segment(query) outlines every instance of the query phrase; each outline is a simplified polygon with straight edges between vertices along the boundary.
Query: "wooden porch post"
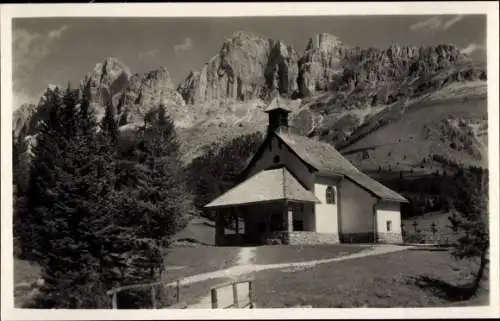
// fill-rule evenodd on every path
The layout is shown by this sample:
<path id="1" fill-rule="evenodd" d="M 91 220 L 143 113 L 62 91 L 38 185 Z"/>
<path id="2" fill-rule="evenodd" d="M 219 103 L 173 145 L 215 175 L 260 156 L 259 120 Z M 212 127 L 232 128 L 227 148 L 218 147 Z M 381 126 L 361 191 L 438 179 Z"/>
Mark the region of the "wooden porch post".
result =
<path id="1" fill-rule="evenodd" d="M 235 224 L 235 234 L 238 235 L 239 235 L 239 213 L 237 208 L 235 208 L 233 209 Z"/>
<path id="2" fill-rule="evenodd" d="M 285 230 L 289 232 L 293 232 L 293 214 L 292 209 L 288 206 L 290 206 L 290 203 L 286 201 L 284 203 Z"/>
<path id="3" fill-rule="evenodd" d="M 220 209 L 222 210 L 217 210 L 215 213 L 216 223 L 215 242 L 216 245 L 220 245 L 224 238 L 225 233 L 224 222 L 224 218 L 225 214 L 224 210 Z"/>

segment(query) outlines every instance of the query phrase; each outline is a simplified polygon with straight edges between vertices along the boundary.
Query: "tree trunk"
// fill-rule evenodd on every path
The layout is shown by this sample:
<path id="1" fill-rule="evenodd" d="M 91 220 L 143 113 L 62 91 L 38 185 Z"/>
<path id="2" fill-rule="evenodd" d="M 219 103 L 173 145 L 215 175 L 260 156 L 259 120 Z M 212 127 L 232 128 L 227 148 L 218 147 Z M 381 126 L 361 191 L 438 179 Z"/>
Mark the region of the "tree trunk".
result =
<path id="1" fill-rule="evenodd" d="M 479 289 L 482 278 L 483 278 L 484 272 L 486 265 L 487 260 L 486 257 L 486 251 L 484 251 L 481 256 L 480 259 L 480 265 L 477 273 L 476 274 L 472 291 L 471 295 L 474 295 L 477 291 Z"/>

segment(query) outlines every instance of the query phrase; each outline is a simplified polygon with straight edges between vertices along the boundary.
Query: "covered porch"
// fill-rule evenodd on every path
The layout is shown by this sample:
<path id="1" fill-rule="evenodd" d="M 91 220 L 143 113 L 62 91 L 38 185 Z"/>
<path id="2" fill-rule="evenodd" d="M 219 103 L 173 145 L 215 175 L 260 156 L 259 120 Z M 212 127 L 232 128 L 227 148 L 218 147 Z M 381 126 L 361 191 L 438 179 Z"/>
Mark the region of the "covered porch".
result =
<path id="1" fill-rule="evenodd" d="M 215 244 L 220 245 L 271 244 L 290 244 L 290 238 L 295 233 L 312 233 L 316 232 L 315 219 L 315 208 L 314 204 L 319 202 L 312 192 L 307 190 L 286 168 L 271 169 L 260 172 L 225 193 L 207 205 L 205 208 L 214 212 L 216 219 Z"/>
<path id="2" fill-rule="evenodd" d="M 299 233 L 315 232 L 314 207 L 311 203 L 305 203 L 286 200 L 274 201 L 222 208 L 216 211 L 216 230 L 215 241 L 217 245 L 228 245 L 289 244 L 291 235 Z"/>

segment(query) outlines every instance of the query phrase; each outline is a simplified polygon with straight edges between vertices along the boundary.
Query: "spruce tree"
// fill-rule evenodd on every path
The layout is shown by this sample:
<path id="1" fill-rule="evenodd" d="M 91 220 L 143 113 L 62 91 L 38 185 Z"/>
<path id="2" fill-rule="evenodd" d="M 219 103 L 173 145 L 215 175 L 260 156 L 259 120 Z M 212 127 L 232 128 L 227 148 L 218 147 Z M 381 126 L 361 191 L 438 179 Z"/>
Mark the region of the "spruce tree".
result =
<path id="1" fill-rule="evenodd" d="M 36 138 L 36 143 L 33 148 L 33 158 L 31 162 L 27 194 L 26 208 L 19 213 L 17 221 L 18 227 L 16 232 L 20 242 L 23 255 L 26 259 L 39 262 L 45 257 L 45 253 L 48 249 L 47 238 L 44 237 L 42 228 L 46 222 L 51 221 L 52 209 L 57 200 L 57 195 L 54 194 L 54 189 L 59 179 L 55 171 L 61 158 L 64 153 L 65 143 L 62 120 L 63 104 L 60 90 L 57 88 L 47 91 L 45 103 L 40 107 L 47 111 L 47 116 L 42 123 Z"/>
<path id="2" fill-rule="evenodd" d="M 51 170 L 56 179 L 52 190 L 53 202 L 49 204 L 51 215 L 40 228 L 42 241 L 45 246 L 41 252 L 44 256 L 40 261 L 45 282 L 37 299 L 38 306 L 49 308 L 85 308 L 98 307 L 102 301 L 101 297 L 105 290 L 99 283 L 99 263 L 94 254 L 96 247 L 99 243 L 94 236 L 92 228 L 93 218 L 99 214 L 99 197 L 102 193 L 102 186 L 98 184 L 100 177 L 95 148 L 95 128 L 84 129 L 83 125 L 92 126 L 92 113 L 82 114 L 82 108 L 78 109 L 79 98 L 77 92 L 68 87 L 63 99 L 64 107 L 61 114 L 64 143 L 62 149 L 63 153 L 59 156 L 57 166 Z M 86 106 L 80 101 L 80 107 Z"/>
<path id="3" fill-rule="evenodd" d="M 200 209 L 205 205 L 212 200 L 236 185 L 240 181 L 240 176 L 248 160 L 257 150 L 263 139 L 261 132 L 255 132 L 255 133 L 239 136 L 230 141 L 220 148 L 216 147 L 211 148 L 203 155 L 193 160 L 187 171 L 189 174 L 189 185 L 190 189 L 195 196 L 194 203 Z"/>
<path id="4" fill-rule="evenodd" d="M 13 226 L 14 248 L 16 256 L 23 258 L 21 234 L 23 233 L 23 216 L 26 212 L 26 203 L 27 199 L 26 195 L 28 190 L 29 174 L 28 146 L 25 140 L 25 137 L 21 132 L 16 140 L 14 137 L 14 131 L 12 135 L 13 139 L 12 152 L 13 156 L 12 162 L 13 168 Z"/>
<path id="5" fill-rule="evenodd" d="M 126 204 L 135 208 L 139 225 L 135 231 L 137 245 L 135 253 L 135 264 L 142 273 L 146 273 L 153 280 L 157 274 L 163 270 L 163 249 L 169 246 L 172 236 L 183 227 L 186 215 L 192 213 L 191 202 L 191 197 L 186 188 L 179 157 L 179 145 L 173 121 L 165 113 L 165 105 L 159 107 L 158 119 L 150 125 L 146 125 L 140 132 L 140 141 L 138 149 L 138 163 L 136 167 L 137 181 L 137 187 L 133 204 Z"/>
<path id="6" fill-rule="evenodd" d="M 488 201 L 488 172 L 478 168 L 472 168 L 466 171 L 461 170 L 457 178 L 458 195 L 455 204 L 458 213 L 453 213 L 449 218 L 452 228 L 459 233 L 459 237 L 452 251 L 452 255 L 458 259 L 463 259 L 478 260 L 479 264 L 470 293 L 471 296 L 479 289 L 488 261 L 489 237 L 488 216 L 489 218 Z"/>

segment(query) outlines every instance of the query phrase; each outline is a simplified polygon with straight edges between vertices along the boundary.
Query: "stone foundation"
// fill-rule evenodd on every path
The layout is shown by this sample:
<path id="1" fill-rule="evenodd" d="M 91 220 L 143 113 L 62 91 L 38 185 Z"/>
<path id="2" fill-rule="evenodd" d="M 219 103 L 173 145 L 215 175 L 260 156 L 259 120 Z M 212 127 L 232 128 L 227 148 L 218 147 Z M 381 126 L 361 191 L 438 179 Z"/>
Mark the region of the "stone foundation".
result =
<path id="1" fill-rule="evenodd" d="M 332 233 L 320 233 L 309 231 L 295 231 L 291 232 L 283 231 L 276 231 L 268 234 L 260 239 L 251 238 L 249 235 L 226 235 L 216 238 L 216 245 L 221 246 L 238 246 L 252 244 L 265 244 L 269 245 L 286 244 L 294 245 L 305 244 L 313 245 L 314 244 L 327 244 L 350 243 L 388 243 L 392 244 L 397 243 L 402 243 L 403 241 L 402 235 L 398 233 L 378 233 L 376 241 L 373 233 L 358 233 L 342 234 L 340 235 Z"/>
<path id="2" fill-rule="evenodd" d="M 349 233 L 341 234 L 340 239 L 341 243 L 374 243 L 375 241 L 374 233 L 372 232 L 368 232 L 370 233 Z"/>
<path id="3" fill-rule="evenodd" d="M 339 238 L 338 234 L 331 233 L 321 233 L 305 231 L 298 231 L 289 233 L 289 244 L 335 244 L 339 243 Z"/>
<path id="4" fill-rule="evenodd" d="M 398 233 L 383 233 L 379 232 L 377 236 L 377 242 L 380 243 L 402 243 L 403 241 L 402 234 Z"/>
<path id="5" fill-rule="evenodd" d="M 307 244 L 335 244 L 339 243 L 339 238 L 338 234 L 322 233 L 313 232 L 309 231 L 296 231 L 292 232 L 280 231 L 269 234 L 263 243 L 271 245 L 274 244 L 288 244 L 292 245 Z"/>

